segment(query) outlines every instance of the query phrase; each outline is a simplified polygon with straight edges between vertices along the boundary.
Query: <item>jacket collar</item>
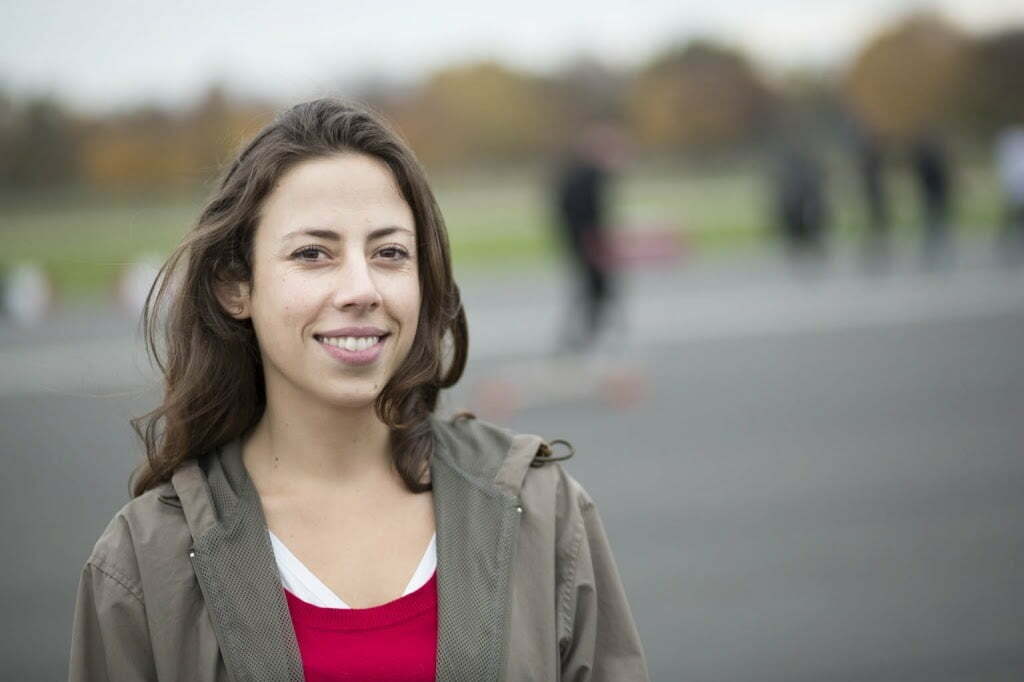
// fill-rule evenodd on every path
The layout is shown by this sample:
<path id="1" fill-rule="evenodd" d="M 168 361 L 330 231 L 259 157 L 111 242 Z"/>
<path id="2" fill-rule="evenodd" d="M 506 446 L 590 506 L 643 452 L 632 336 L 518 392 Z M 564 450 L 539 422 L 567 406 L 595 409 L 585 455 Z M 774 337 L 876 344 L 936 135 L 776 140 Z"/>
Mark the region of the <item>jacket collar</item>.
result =
<path id="1" fill-rule="evenodd" d="M 518 485 L 510 485 L 518 476 L 519 484 L 538 446 L 526 439 L 513 438 L 511 443 L 502 443 L 498 456 L 497 474 L 493 478 L 475 475 L 459 465 L 460 460 L 471 458 L 475 448 L 458 438 L 446 438 L 447 425 L 436 424 L 437 446 L 431 464 L 438 552 L 438 633 L 436 678 L 439 682 L 453 680 L 499 680 L 503 677 L 509 642 L 509 617 L 511 602 L 511 576 L 522 509 L 519 503 Z M 487 453 L 478 453 L 478 460 L 486 458 Z M 529 454 L 523 464 L 518 456 Z"/>
<path id="2" fill-rule="evenodd" d="M 204 475 L 199 462 L 193 461 L 179 469 L 172 479 L 193 536 L 193 550 L 190 555 L 227 670 L 233 680 L 285 680 L 301 682 L 304 678 L 299 649 L 278 574 L 259 497 L 241 461 L 241 441 L 233 441 L 221 449 L 219 455 L 207 458 L 208 470 Z"/>
<path id="3" fill-rule="evenodd" d="M 432 419 L 436 442 L 431 471 L 437 539 L 438 631 L 436 680 L 501 680 L 509 641 L 510 580 L 521 513 L 518 490 L 542 440 L 489 429 L 484 439 L 457 429 L 453 424 Z M 192 561 L 228 671 L 235 680 L 303 680 L 301 659 L 257 493 L 241 459 L 241 441 L 233 441 L 209 459 L 206 473 L 196 460 L 183 465 L 172 479 L 194 539 Z"/>

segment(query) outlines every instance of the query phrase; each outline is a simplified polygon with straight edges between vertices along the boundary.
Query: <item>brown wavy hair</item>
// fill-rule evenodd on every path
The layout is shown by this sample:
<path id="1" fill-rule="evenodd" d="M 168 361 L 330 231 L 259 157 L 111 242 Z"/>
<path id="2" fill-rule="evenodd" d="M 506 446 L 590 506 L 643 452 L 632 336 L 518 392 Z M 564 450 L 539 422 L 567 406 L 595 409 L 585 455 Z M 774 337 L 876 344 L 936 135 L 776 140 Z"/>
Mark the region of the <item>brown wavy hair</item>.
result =
<path id="1" fill-rule="evenodd" d="M 375 400 L 376 415 L 390 428 L 393 460 L 407 488 L 417 493 L 431 488 L 423 479 L 435 444 L 428 419 L 436 407 L 439 391 L 456 383 L 465 368 L 468 346 L 467 323 L 457 287 L 452 276 L 448 239 L 443 217 L 421 167 L 406 142 L 375 113 L 360 106 L 334 99 L 320 99 L 296 105 L 280 114 L 244 147 L 225 173 L 194 226 L 164 264 L 147 297 L 142 323 L 148 351 L 164 377 L 164 398 L 156 409 L 130 421 L 145 446 L 146 458 L 132 477 L 132 494 L 137 496 L 169 479 L 177 467 L 190 458 L 197 458 L 247 433 L 263 415 L 266 400 L 261 357 L 251 320 L 236 320 L 224 311 L 216 294 L 226 284 L 251 281 L 253 240 L 262 204 L 284 173 L 302 161 L 348 152 L 366 154 L 387 163 L 415 218 L 421 305 L 417 331 L 409 353 Z"/>

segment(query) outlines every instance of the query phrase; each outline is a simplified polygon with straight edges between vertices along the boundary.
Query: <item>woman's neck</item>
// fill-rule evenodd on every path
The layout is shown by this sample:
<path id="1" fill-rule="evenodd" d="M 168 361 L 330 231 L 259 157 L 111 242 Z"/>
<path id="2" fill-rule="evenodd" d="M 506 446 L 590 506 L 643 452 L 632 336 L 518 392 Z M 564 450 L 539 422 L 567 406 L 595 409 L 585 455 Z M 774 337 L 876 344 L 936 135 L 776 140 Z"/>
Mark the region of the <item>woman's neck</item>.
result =
<path id="1" fill-rule="evenodd" d="M 297 404 L 293 401 L 270 401 L 268 395 L 268 403 L 263 415 L 243 445 L 243 459 L 257 486 L 266 492 L 339 486 L 363 488 L 397 477 L 391 454 L 389 428 L 377 417 L 373 404 L 357 409 L 344 409 L 322 404 Z"/>

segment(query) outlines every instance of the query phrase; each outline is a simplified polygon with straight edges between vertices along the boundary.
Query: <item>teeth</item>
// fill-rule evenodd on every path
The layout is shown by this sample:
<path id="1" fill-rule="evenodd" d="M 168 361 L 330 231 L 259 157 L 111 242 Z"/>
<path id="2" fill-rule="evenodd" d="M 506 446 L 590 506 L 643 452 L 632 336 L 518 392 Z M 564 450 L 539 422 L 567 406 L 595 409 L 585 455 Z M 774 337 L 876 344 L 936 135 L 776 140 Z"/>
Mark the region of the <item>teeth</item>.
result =
<path id="1" fill-rule="evenodd" d="M 374 336 L 372 337 L 322 337 L 322 343 L 345 349 L 351 351 L 360 351 L 365 350 L 378 343 L 379 337 Z"/>

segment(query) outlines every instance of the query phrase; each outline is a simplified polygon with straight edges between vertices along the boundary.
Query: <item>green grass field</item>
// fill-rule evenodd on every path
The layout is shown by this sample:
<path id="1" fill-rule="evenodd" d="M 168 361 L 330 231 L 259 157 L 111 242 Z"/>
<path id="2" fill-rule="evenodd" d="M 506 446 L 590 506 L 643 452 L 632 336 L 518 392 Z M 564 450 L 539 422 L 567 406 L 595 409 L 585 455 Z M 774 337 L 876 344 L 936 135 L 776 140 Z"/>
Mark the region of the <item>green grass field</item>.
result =
<path id="1" fill-rule="evenodd" d="M 0 266 L 29 261 L 41 264 L 52 277 L 60 296 L 67 302 L 107 297 L 122 267 L 146 254 L 167 255 L 195 219 L 203 199 L 201 194 L 126 195 L 67 191 L 33 195 L 1 196 L 0 229 L 4 244 Z M 721 172 L 702 172 L 645 168 L 622 178 L 614 196 L 616 222 L 626 229 L 668 229 L 683 236 L 691 258 L 705 258 L 765 247 L 773 239 L 770 186 L 763 169 L 748 166 Z M 448 225 L 455 262 L 460 272 L 549 263 L 558 256 L 551 230 L 549 203 L 542 177 L 525 173 L 477 174 L 437 179 L 435 185 Z M 995 182 L 988 168 L 961 168 L 957 177 L 956 223 L 961 232 L 980 236 L 994 231 L 999 222 L 1001 207 Z M 829 182 L 832 231 L 840 242 L 858 238 L 865 220 L 854 179 L 838 172 Z M 894 172 L 890 183 L 896 240 L 912 239 L 917 235 L 918 210 L 911 180 Z"/>

